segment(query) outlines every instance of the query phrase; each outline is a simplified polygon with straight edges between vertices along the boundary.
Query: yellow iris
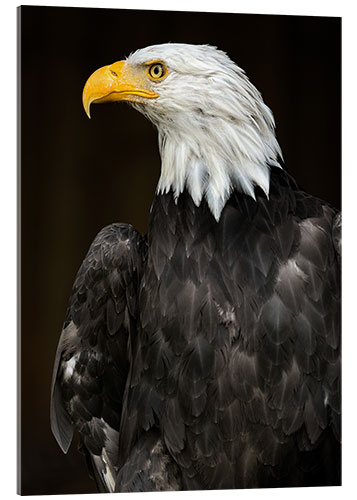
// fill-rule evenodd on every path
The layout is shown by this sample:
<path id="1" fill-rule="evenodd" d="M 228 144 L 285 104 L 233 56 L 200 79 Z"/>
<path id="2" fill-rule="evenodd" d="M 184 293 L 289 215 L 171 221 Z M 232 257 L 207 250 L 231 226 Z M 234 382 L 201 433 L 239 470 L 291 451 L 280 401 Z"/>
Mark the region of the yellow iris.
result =
<path id="1" fill-rule="evenodd" d="M 167 71 L 165 67 L 162 63 L 154 63 L 149 67 L 148 72 L 149 75 L 152 79 L 157 80 L 161 79 L 165 76 Z"/>

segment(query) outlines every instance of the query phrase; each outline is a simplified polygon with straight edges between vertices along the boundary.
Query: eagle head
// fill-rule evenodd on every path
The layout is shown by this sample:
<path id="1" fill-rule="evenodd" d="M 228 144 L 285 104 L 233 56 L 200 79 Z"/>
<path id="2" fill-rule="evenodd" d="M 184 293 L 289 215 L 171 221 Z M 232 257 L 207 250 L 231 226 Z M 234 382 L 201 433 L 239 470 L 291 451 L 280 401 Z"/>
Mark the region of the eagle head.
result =
<path id="1" fill-rule="evenodd" d="M 281 151 L 275 136 L 274 118 L 270 110 L 264 103 L 261 95 L 244 73 L 223 51 L 211 46 L 168 43 L 146 47 L 133 53 L 125 60 L 100 68 L 91 75 L 83 89 L 83 106 L 89 117 L 91 104 L 114 101 L 127 101 L 157 126 L 161 159 L 161 174 L 157 189 L 158 193 L 167 193 L 171 190 L 176 200 L 186 187 L 197 207 L 205 197 L 212 213 L 218 222 L 225 203 L 234 189 L 255 198 L 255 187 L 259 186 L 268 196 L 271 165 L 279 166 L 278 161 Z"/>

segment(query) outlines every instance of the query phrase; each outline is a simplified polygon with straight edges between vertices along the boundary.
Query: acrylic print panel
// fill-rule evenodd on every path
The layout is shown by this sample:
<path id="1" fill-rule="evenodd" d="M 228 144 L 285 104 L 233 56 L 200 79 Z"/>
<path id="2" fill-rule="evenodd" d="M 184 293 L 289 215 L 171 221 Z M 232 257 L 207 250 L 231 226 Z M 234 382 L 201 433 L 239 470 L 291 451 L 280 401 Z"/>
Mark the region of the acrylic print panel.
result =
<path id="1" fill-rule="evenodd" d="M 92 120 L 88 119 L 82 107 L 82 90 L 89 75 L 99 67 L 122 59 L 137 49 L 158 43 L 173 42 L 214 45 L 225 51 L 247 74 L 274 113 L 278 137 L 287 170 L 307 192 L 340 208 L 340 51 L 341 19 L 335 18 L 228 14 L 43 7 L 20 7 L 19 14 L 21 89 L 21 270 L 21 420 L 20 489 L 22 494 L 97 493 L 95 482 L 89 478 L 84 456 L 79 453 L 77 433 L 67 455 L 62 453 L 51 432 L 49 421 L 51 378 L 56 349 L 75 275 L 97 231 L 113 222 L 128 222 L 145 234 L 149 212 L 161 170 L 156 131 L 145 117 L 124 105 L 94 106 Z"/>

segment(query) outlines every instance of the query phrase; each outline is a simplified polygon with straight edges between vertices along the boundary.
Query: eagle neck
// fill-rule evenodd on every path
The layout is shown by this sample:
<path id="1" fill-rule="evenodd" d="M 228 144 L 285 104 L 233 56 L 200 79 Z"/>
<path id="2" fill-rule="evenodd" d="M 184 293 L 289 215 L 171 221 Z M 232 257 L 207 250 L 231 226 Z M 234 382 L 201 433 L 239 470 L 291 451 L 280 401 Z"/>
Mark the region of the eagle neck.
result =
<path id="1" fill-rule="evenodd" d="M 274 135 L 269 136 L 267 140 L 262 140 L 252 126 L 232 120 L 223 120 L 216 117 L 206 118 L 204 126 L 191 125 L 186 120 L 185 125 L 177 126 L 173 130 L 167 127 L 158 126 L 161 161 L 161 174 L 157 188 L 157 194 L 166 194 L 171 190 L 176 202 L 186 188 L 196 206 L 199 206 L 204 198 L 214 218 L 219 221 L 223 209 L 233 190 L 237 190 L 255 199 L 255 187 L 260 187 L 267 197 L 269 193 L 270 171 L 270 165 L 280 166 L 275 159 L 280 150 Z"/>

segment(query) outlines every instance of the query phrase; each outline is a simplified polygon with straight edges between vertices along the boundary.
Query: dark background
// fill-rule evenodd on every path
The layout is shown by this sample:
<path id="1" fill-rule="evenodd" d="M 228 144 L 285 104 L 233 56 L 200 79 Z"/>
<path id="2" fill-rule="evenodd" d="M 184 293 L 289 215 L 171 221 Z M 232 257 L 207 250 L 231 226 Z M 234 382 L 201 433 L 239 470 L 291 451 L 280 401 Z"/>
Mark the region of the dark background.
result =
<path id="1" fill-rule="evenodd" d="M 51 433 L 49 423 L 49 403 L 52 366 L 67 302 L 76 272 L 95 234 L 104 226 L 114 221 L 129 222 L 144 232 L 160 169 L 155 130 L 145 118 L 125 104 L 93 106 L 91 121 L 82 110 L 81 95 L 86 78 L 97 68 L 124 58 L 132 51 L 151 44 L 168 42 L 209 43 L 226 51 L 247 73 L 275 115 L 278 139 L 282 147 L 286 167 L 304 189 L 340 208 L 341 139 L 340 134 L 341 22 L 339 18 L 298 17 L 230 14 L 192 13 L 41 7 L 22 7 L 19 15 L 20 87 L 21 277 L 21 374 L 20 481 L 22 494 L 90 493 L 96 491 L 94 483 L 88 477 L 83 457 L 76 451 L 76 440 L 67 455 L 62 454 Z"/>

